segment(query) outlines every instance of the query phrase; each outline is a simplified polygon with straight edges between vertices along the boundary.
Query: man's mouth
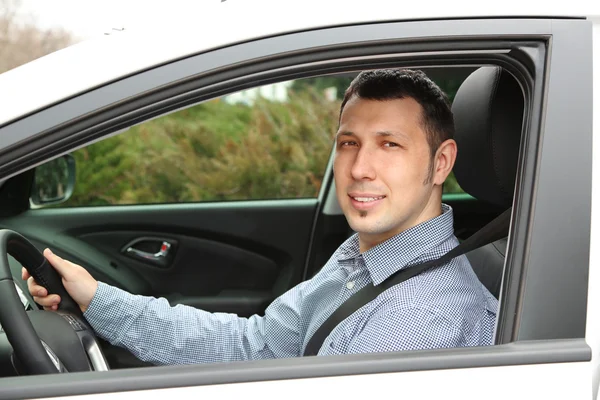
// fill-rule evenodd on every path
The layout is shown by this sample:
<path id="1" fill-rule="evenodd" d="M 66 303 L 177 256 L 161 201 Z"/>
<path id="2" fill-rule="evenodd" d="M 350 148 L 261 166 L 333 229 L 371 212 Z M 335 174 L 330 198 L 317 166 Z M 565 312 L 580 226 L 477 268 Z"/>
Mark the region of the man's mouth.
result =
<path id="1" fill-rule="evenodd" d="M 360 202 L 365 202 L 363 203 L 379 200 L 384 198 L 386 196 L 368 197 L 359 197 L 349 196 L 354 200 Z"/>
<path id="2" fill-rule="evenodd" d="M 386 197 L 385 195 L 363 194 L 348 194 L 349 198 L 351 199 L 351 203 L 354 208 L 358 210 L 362 210 L 364 211 L 372 209 L 378 205 Z"/>

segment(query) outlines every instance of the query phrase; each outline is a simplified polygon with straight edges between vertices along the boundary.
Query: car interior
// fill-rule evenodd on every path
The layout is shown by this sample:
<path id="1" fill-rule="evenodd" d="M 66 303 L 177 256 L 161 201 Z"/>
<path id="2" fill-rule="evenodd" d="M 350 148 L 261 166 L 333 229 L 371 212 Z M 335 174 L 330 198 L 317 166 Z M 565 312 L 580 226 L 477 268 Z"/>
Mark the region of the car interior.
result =
<path id="1" fill-rule="evenodd" d="M 241 316 L 260 314 L 273 299 L 301 281 L 314 275 L 351 232 L 336 200 L 330 162 L 318 202 L 250 202 L 211 203 L 196 205 L 132 205 L 115 207 L 49 208 L 31 209 L 31 189 L 35 176 L 35 168 L 5 181 L 0 190 L 0 227 L 20 232 L 40 250 L 50 246 L 58 254 L 76 263 L 87 266 L 94 277 L 137 294 L 166 297 L 173 304 L 183 303 L 210 311 L 236 313 Z M 465 240 L 498 215 L 512 206 L 521 145 L 525 103 L 520 83 L 506 70 L 497 66 L 486 65 L 481 67 L 423 68 L 432 78 L 452 76 L 462 81 L 452 104 L 456 127 L 455 136 L 459 149 L 454 174 L 465 194 L 444 196 L 444 202 L 454 209 L 455 235 L 461 240 Z M 500 298 L 509 236 L 470 252 L 467 256 L 480 280 L 496 298 Z M 111 369 L 147 366 L 126 351 L 99 340 Z M 10 268 L 21 291 L 21 299 L 32 309 L 37 308 L 21 280 L 21 265 L 10 256 Z M 147 262 L 128 253 L 133 251 L 156 258 Z M 9 367 L 2 369 L 1 374 L 10 375 Z M 168 257 L 156 256 L 162 250 Z M 203 259 L 202 269 L 196 262 Z"/>

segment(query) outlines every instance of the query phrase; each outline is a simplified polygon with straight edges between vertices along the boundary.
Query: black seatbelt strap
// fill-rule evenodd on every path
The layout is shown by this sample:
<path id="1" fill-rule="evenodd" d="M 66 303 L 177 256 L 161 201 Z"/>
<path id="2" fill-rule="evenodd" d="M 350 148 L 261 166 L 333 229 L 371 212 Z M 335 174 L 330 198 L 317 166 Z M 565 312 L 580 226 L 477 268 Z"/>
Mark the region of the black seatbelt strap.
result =
<path id="1" fill-rule="evenodd" d="M 421 273 L 431 268 L 445 264 L 454 258 L 507 236 L 509 231 L 511 212 L 512 208 L 509 208 L 478 231 L 440 258 L 405 268 L 392 275 L 376 287 L 371 283 L 360 290 L 343 303 L 317 330 L 310 339 L 304 351 L 304 356 L 317 354 L 326 338 L 335 327 L 353 313 L 374 299 L 384 291 Z"/>

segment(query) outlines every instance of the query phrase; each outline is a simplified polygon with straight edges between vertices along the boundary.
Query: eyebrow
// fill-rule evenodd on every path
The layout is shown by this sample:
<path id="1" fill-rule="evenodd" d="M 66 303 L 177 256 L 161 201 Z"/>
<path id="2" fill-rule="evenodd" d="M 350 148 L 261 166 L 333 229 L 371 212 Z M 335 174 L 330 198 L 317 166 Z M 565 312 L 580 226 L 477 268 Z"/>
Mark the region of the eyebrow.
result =
<path id="1" fill-rule="evenodd" d="M 410 138 L 405 134 L 400 132 L 388 131 L 378 131 L 374 133 L 378 136 L 389 137 L 394 137 L 406 140 Z M 336 133 L 336 139 L 342 136 L 356 136 L 354 132 L 350 131 L 341 131 Z"/>
<path id="2" fill-rule="evenodd" d="M 388 131 L 377 131 L 376 134 L 377 136 L 390 137 L 395 137 L 401 139 L 409 139 L 409 137 L 405 134 L 400 132 Z"/>
<path id="3" fill-rule="evenodd" d="M 337 132 L 335 136 L 336 138 L 336 139 L 342 136 L 355 136 L 355 134 L 353 132 L 349 131 L 339 131 L 341 132 Z"/>

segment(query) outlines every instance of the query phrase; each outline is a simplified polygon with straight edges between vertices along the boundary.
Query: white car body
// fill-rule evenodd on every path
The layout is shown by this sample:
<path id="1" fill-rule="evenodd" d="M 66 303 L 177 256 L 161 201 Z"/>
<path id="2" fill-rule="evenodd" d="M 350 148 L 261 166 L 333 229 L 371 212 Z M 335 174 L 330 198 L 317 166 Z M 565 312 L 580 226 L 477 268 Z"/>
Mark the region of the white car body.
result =
<path id="1" fill-rule="evenodd" d="M 171 20 L 148 30 L 125 29 L 79 43 L 0 75 L 0 126 L 97 87 L 165 63 L 210 50 L 253 39 L 327 26 L 338 26 L 357 22 L 398 21 L 406 20 L 418 25 L 420 20 L 462 18 L 505 16 L 585 16 L 593 22 L 593 90 L 594 138 L 600 135 L 600 3 L 552 2 L 424 2 L 370 1 L 365 4 L 350 4 L 346 2 L 296 2 L 240 0 L 212 1 L 193 6 L 188 10 L 169 3 L 167 7 L 174 7 Z M 72 398 L 143 398 L 150 396 L 238 399 L 248 396 L 264 399 L 297 398 L 332 396 L 344 398 L 388 397 L 458 399 L 503 399 L 511 398 L 596 399 L 600 377 L 600 191 L 600 149 L 600 142 L 595 140 L 593 146 L 592 218 L 586 335 L 585 340 L 592 350 L 592 359 L 588 362 L 579 362 L 472 368 L 461 368 L 294 379 L 283 379 L 246 382 L 159 389 L 82 395 Z M 20 136 L 0 138 L 4 146 L 19 143 Z"/>

